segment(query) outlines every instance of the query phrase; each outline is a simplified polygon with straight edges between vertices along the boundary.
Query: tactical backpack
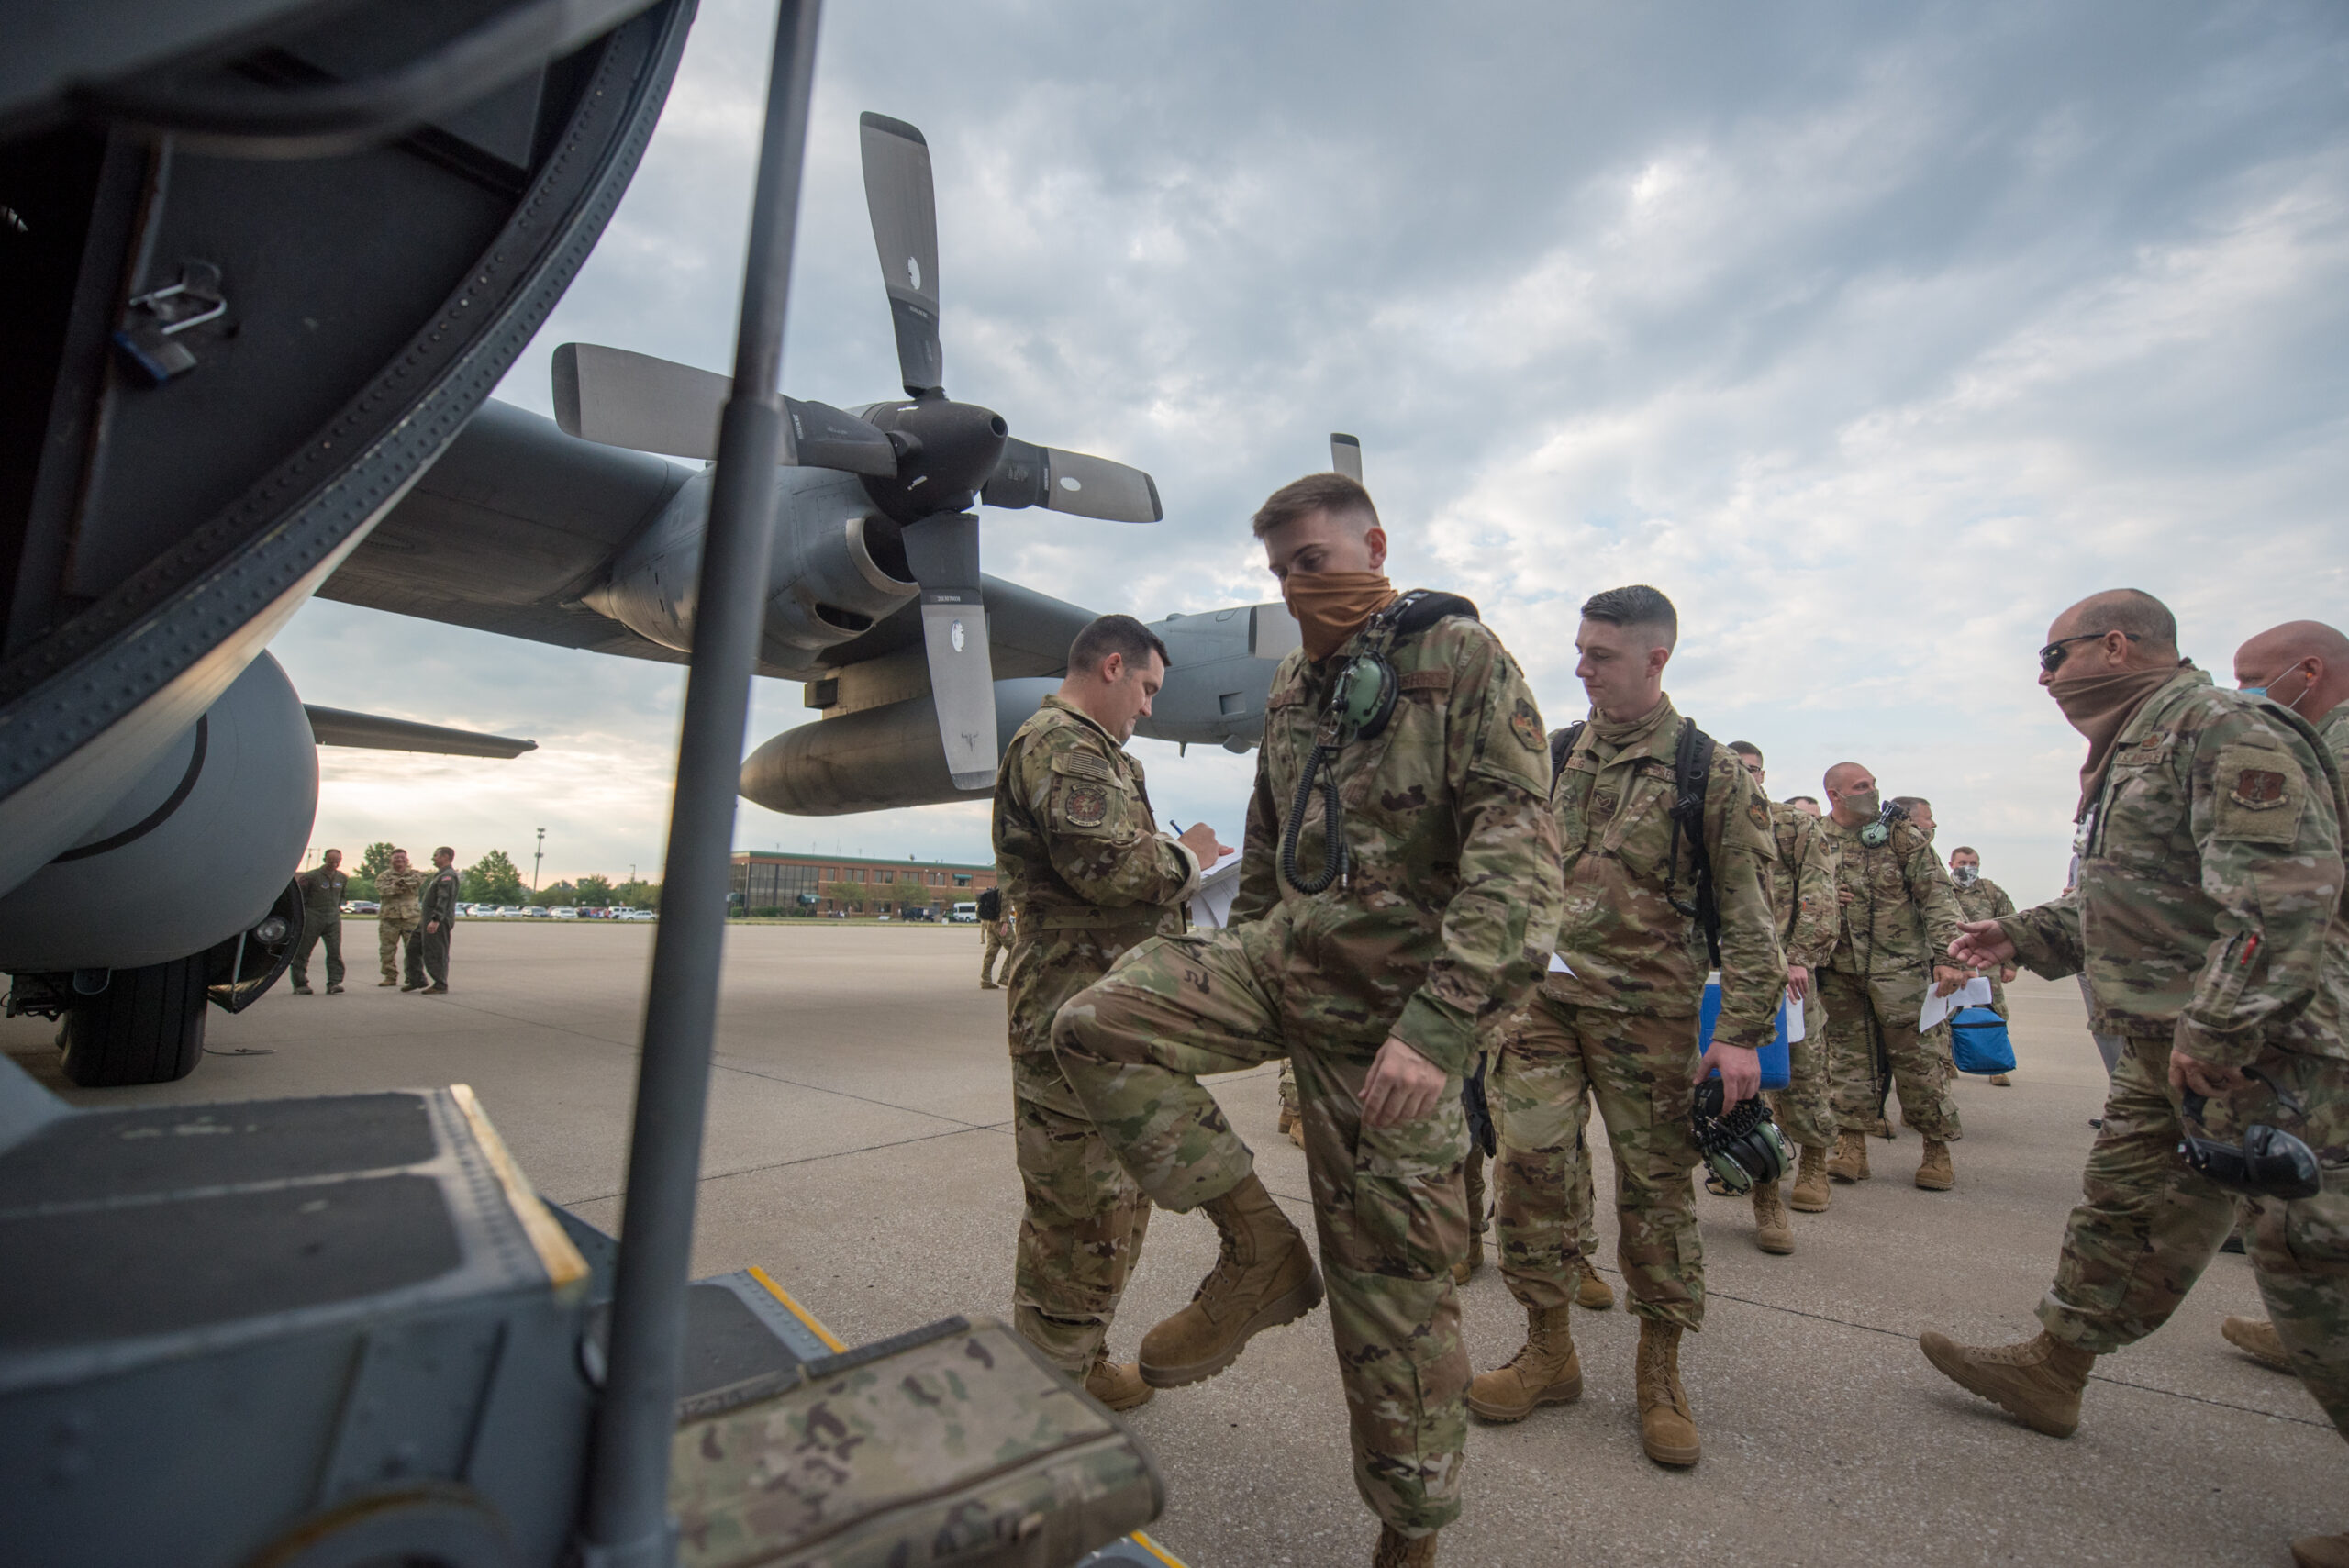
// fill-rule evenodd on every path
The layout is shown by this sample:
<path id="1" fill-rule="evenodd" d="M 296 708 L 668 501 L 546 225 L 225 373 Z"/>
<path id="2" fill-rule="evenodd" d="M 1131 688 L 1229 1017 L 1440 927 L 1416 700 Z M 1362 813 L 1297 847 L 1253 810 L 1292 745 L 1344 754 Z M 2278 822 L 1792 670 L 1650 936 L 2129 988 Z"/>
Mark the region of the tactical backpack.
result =
<path id="1" fill-rule="evenodd" d="M 1678 737 L 1675 764 L 1675 801 L 1669 812 L 1672 828 L 1665 865 L 1666 898 L 1675 911 L 1698 922 L 1705 936 L 1710 962 L 1717 969 L 1720 964 L 1720 918 L 1709 854 L 1704 840 L 1703 816 L 1716 742 L 1685 717 Z M 1588 723 L 1578 719 L 1550 735 L 1553 797 L 1564 764 Z M 1693 884 L 1691 903 L 1685 904 L 1671 896 L 1684 830 L 1689 844 Z"/>
<path id="2" fill-rule="evenodd" d="M 995 923 L 1002 917 L 1002 895 L 999 888 L 992 887 L 981 891 L 976 901 L 976 913 L 983 922 Z"/>

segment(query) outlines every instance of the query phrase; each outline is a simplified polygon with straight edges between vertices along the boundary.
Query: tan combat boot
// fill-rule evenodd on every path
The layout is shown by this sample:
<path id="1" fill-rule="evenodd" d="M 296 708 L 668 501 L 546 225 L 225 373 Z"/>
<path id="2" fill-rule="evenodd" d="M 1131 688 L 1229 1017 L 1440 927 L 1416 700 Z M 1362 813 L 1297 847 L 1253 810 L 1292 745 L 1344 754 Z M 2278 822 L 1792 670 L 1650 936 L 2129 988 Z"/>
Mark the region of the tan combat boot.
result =
<path id="1" fill-rule="evenodd" d="M 1825 1150 L 1804 1146 L 1800 1151 L 1798 1172 L 1787 1200 L 1789 1207 L 1797 1211 L 1810 1213 L 1826 1212 L 1830 1207 L 1831 1195 L 1827 1155 Z"/>
<path id="2" fill-rule="evenodd" d="M 1298 1125 L 1300 1118 L 1298 1111 L 1284 1105 L 1278 1113 L 1277 1130 L 1281 1135 L 1286 1136 Z"/>
<path id="3" fill-rule="evenodd" d="M 2012 1080 L 2008 1074 L 2001 1073 L 1990 1075 L 1987 1080 L 1988 1084 L 1993 1086 L 2012 1086 Z"/>
<path id="4" fill-rule="evenodd" d="M 1569 1308 L 1528 1308 L 1528 1335 L 1526 1342 L 1505 1366 L 1475 1375 L 1465 1397 L 1469 1410 L 1487 1421 L 1512 1422 L 1522 1419 L 1540 1405 L 1573 1403 L 1582 1393 L 1582 1374 L 1568 1325 Z"/>
<path id="5" fill-rule="evenodd" d="M 1954 1188 L 1954 1179 L 1953 1163 L 1947 1144 L 1941 1140 L 1927 1138 L 1920 1164 L 1913 1180 L 1917 1188 L 1932 1191 L 1947 1191 Z"/>
<path id="6" fill-rule="evenodd" d="M 1795 1250 L 1795 1242 L 1787 1215 L 1776 1183 L 1758 1184 L 1752 1194 L 1757 1246 L 1765 1252 L 1775 1255 L 1791 1254 Z"/>
<path id="7" fill-rule="evenodd" d="M 1600 1311 L 1611 1309 L 1616 1300 L 1613 1289 L 1598 1273 L 1593 1265 L 1585 1260 L 1580 1268 L 1580 1279 L 1576 1288 L 1575 1305 L 1586 1310 Z"/>
<path id="8" fill-rule="evenodd" d="M 1084 1379 L 1085 1390 L 1110 1411 L 1123 1411 L 1148 1403 L 1154 1396 L 1155 1390 L 1143 1380 L 1136 1364 L 1110 1362 L 1105 1354 L 1097 1357 Z"/>
<path id="9" fill-rule="evenodd" d="M 1484 1232 L 1472 1230 L 1468 1239 L 1468 1250 L 1465 1257 L 1454 1263 L 1452 1270 L 1454 1285 L 1465 1285 L 1484 1262 Z"/>
<path id="10" fill-rule="evenodd" d="M 1436 1560 L 1437 1536 L 1435 1532 L 1414 1538 L 1402 1536 L 1390 1526 L 1382 1524 L 1381 1534 L 1372 1560 L 1372 1568 L 1431 1568 Z"/>
<path id="11" fill-rule="evenodd" d="M 2031 1340 L 2000 1347 L 1966 1347 L 1932 1330 L 1920 1337 L 1920 1349 L 1937 1369 L 1968 1391 L 1994 1402 L 2031 1428 L 2052 1437 L 2069 1437 L 2078 1425 L 2081 1394 L 2096 1356 L 2054 1339 L 2043 1331 Z"/>
<path id="12" fill-rule="evenodd" d="M 1182 1386 L 1211 1377 L 1230 1365 L 1253 1334 L 1302 1318 L 1322 1300 L 1322 1282 L 1308 1245 L 1252 1172 L 1231 1190 L 1202 1206 L 1221 1236 L 1219 1258 L 1187 1307 L 1154 1327 L 1142 1340 L 1140 1363 L 1142 1379 L 1154 1387 Z"/>
<path id="13" fill-rule="evenodd" d="M 1650 1460 L 1668 1467 L 1684 1468 L 1695 1465 L 1700 1457 L 1700 1440 L 1677 1369 L 1677 1351 L 1683 1330 L 1675 1326 L 1642 1318 L 1636 1362 L 1636 1384 L 1643 1447 Z"/>
<path id="14" fill-rule="evenodd" d="M 2221 1332 L 2227 1340 L 2272 1370 L 2290 1373 L 2293 1370 L 2288 1354 L 2271 1321 L 2229 1315 L 2222 1322 Z"/>
<path id="15" fill-rule="evenodd" d="M 2296 1568 L 2349 1568 L 2349 1534 L 2325 1536 L 2306 1536 L 2294 1539 L 2290 1543 L 2290 1551 Z"/>
<path id="16" fill-rule="evenodd" d="M 1840 1133 L 1837 1150 L 1826 1162 L 1826 1172 L 1836 1180 L 1855 1183 L 1869 1179 L 1868 1154 L 1865 1134 L 1848 1129 Z"/>

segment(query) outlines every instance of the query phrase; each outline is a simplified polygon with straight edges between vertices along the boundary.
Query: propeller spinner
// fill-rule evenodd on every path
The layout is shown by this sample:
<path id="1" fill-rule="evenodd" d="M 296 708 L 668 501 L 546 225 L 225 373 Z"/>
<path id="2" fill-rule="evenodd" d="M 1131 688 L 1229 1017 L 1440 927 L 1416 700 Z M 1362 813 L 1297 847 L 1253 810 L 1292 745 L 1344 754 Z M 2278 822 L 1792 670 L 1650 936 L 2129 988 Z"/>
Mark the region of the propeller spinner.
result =
<path id="1" fill-rule="evenodd" d="M 1153 481 L 1143 472 L 1112 461 L 1018 440 L 994 411 L 946 398 L 942 369 L 935 195 L 929 148 L 917 128 L 868 111 L 860 119 L 861 155 L 869 215 L 891 312 L 906 401 L 873 405 L 852 411 L 787 398 L 796 464 L 859 473 L 876 507 L 900 525 L 908 563 L 919 586 L 925 648 L 941 741 L 955 786 L 974 790 L 990 786 L 998 757 L 992 671 L 981 585 L 977 502 L 1009 510 L 1031 507 L 1110 521 L 1149 523 L 1164 516 Z M 728 377 L 626 350 L 568 343 L 554 351 L 553 374 L 557 422 L 568 435 L 637 450 L 702 460 L 715 456 L 718 418 L 731 388 Z"/>

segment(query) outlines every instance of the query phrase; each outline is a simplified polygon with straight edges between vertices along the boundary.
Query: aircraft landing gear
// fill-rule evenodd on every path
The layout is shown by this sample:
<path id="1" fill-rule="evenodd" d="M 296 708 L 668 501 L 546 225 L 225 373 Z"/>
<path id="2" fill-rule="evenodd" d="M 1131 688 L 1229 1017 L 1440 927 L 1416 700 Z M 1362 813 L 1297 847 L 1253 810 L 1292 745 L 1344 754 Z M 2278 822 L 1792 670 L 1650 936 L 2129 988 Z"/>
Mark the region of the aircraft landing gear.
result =
<path id="1" fill-rule="evenodd" d="M 61 1014 L 59 1041 L 63 1051 L 61 1071 L 71 1082 L 84 1088 L 171 1082 L 188 1076 L 202 1059 L 207 1006 L 207 954 L 200 953 L 165 963 L 112 972 L 95 995 L 75 995 Z"/>

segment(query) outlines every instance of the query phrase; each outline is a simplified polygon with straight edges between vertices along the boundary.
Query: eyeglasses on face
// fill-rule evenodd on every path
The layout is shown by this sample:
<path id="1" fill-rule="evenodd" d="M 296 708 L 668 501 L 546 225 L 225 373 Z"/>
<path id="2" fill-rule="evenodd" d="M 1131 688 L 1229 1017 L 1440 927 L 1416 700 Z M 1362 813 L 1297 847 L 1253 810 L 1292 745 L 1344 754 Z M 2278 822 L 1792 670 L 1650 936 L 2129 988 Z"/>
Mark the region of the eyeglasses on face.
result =
<path id="1" fill-rule="evenodd" d="M 2059 669 L 2068 657 L 2069 644 L 2091 640 L 2100 640 L 2109 632 L 2097 632 L 2061 639 L 2043 647 L 2039 651 L 2039 662 L 2043 672 L 2051 673 Z M 2140 635 L 2123 632 L 2122 636 L 2130 642 L 2141 640 Z"/>

